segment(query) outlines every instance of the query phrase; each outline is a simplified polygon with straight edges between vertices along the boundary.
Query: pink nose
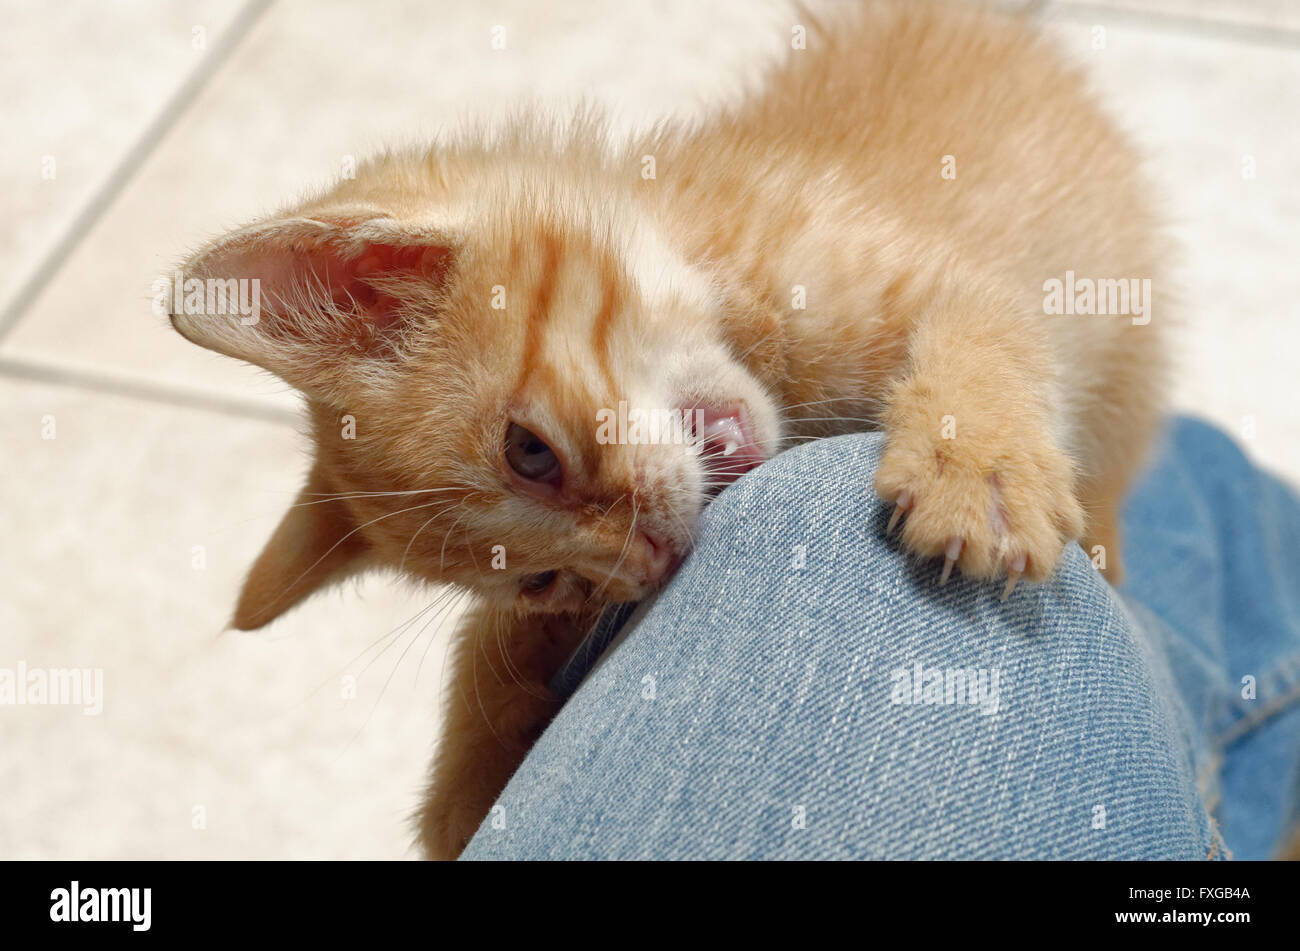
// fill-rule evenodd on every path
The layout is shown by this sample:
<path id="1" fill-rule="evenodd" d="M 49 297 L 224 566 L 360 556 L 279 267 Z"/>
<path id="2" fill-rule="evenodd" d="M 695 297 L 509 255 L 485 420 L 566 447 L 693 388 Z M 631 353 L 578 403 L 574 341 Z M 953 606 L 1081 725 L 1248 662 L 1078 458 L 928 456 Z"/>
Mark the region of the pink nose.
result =
<path id="1" fill-rule="evenodd" d="M 669 541 L 653 531 L 641 530 L 639 539 L 642 552 L 642 566 L 645 585 L 657 585 L 668 577 L 679 566 L 681 558 Z"/>

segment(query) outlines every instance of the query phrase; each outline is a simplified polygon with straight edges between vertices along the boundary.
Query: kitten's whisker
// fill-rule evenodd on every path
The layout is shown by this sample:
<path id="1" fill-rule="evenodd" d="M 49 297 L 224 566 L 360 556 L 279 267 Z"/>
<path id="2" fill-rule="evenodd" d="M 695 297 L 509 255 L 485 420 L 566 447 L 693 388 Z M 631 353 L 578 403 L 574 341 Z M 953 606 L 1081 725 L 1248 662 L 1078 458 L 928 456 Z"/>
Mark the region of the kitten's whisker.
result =
<path id="1" fill-rule="evenodd" d="M 775 335 L 776 331 L 770 331 L 762 336 L 753 344 L 741 353 L 735 357 L 737 362 L 743 362 L 745 358 L 751 355 L 761 346 L 772 340 Z"/>
<path id="2" fill-rule="evenodd" d="M 440 615 L 435 612 L 417 631 L 398 656 L 393 667 L 380 690 L 379 695 L 362 725 L 361 730 L 365 727 L 382 700 L 388 687 L 410 650 L 434 621 L 439 619 Z M 433 636 L 438 636 L 436 627 Z"/>
<path id="3" fill-rule="evenodd" d="M 412 623 L 436 605 L 437 598 L 392 630 L 379 636 L 333 674 L 314 688 L 303 698 L 302 703 L 319 693 L 326 686 L 332 683 L 358 661 L 381 643 L 391 637 L 403 628 Z"/>
<path id="4" fill-rule="evenodd" d="M 455 609 L 460 607 L 471 594 L 468 590 L 461 589 L 446 603 L 445 612 L 450 615 Z M 430 637 L 429 641 L 421 655 L 415 677 L 415 683 L 418 684 L 419 679 L 425 659 L 437 639 L 436 634 Z M 440 678 L 440 689 L 441 687 L 441 676 Z"/>
<path id="5" fill-rule="evenodd" d="M 468 527 L 462 529 L 462 533 L 465 537 L 467 543 L 466 548 L 469 552 L 476 571 L 481 571 L 481 570 L 477 563 L 477 558 L 472 541 L 468 535 Z"/>
<path id="6" fill-rule="evenodd" d="M 358 679 L 367 672 L 374 663 L 392 648 L 394 644 L 400 641 L 401 634 L 431 609 L 436 610 L 440 605 L 445 604 L 448 595 L 445 591 L 434 597 L 433 601 L 427 607 L 414 617 L 386 636 L 388 641 L 384 648 L 367 662 L 358 673 Z"/>
<path id="7" fill-rule="evenodd" d="M 478 666 L 477 661 L 479 652 L 482 648 L 481 640 L 470 646 L 473 652 L 471 672 L 476 702 L 484 721 L 492 735 L 504 749 L 505 743 L 497 733 L 484 705 L 478 683 Z M 462 697 L 468 704 L 468 698 L 464 694 L 462 687 Z"/>
<path id="8" fill-rule="evenodd" d="M 830 416 L 828 417 L 800 417 L 787 420 L 787 422 L 792 423 L 827 422 L 836 422 L 841 421 L 862 423 L 874 426 L 880 426 L 880 420 L 864 417 L 838 416 Z"/>
<path id="9" fill-rule="evenodd" d="M 344 493 L 329 493 L 319 492 L 301 493 L 310 496 L 344 498 L 378 496 L 402 495 L 449 491 L 468 488 L 467 486 L 457 485 L 417 490 L 360 490 Z"/>
<path id="10" fill-rule="evenodd" d="M 626 492 L 624 494 L 617 497 L 610 505 L 606 507 L 602 513 L 602 520 L 615 506 L 627 500 Z"/>
<path id="11" fill-rule="evenodd" d="M 537 699 L 545 700 L 549 699 L 547 695 L 536 690 L 524 677 L 522 673 L 513 663 L 508 655 L 503 634 L 504 620 L 501 614 L 496 615 L 496 637 L 498 649 L 507 672 L 513 683 L 523 691 Z"/>
<path id="12" fill-rule="evenodd" d="M 851 395 L 853 396 L 830 397 L 825 399 L 785 405 L 781 408 L 786 411 L 829 403 L 846 401 L 871 403 L 876 401 L 860 395 Z"/>
<path id="13" fill-rule="evenodd" d="M 405 561 L 414 542 L 425 528 L 444 514 L 441 509 L 418 527 L 405 547 L 402 557 L 399 562 L 398 572 L 401 573 L 404 568 Z"/>
<path id="14" fill-rule="evenodd" d="M 505 648 L 503 632 L 502 615 L 498 613 L 494 619 L 494 628 L 493 632 L 497 648 L 507 674 L 518 688 L 526 688 L 520 677 L 516 673 L 510 661 Z"/>
<path id="15" fill-rule="evenodd" d="M 349 538 L 365 528 L 378 522 L 407 512 L 429 507 L 440 502 L 435 501 L 406 508 L 380 516 L 352 529 L 336 542 L 284 589 L 281 594 L 264 606 L 253 615 L 254 619 L 264 614 L 278 603 L 319 564 Z"/>
<path id="16" fill-rule="evenodd" d="M 322 497 L 308 502 L 296 502 L 289 505 L 290 509 L 336 501 L 344 501 L 356 498 L 374 498 L 393 495 L 408 495 L 458 490 L 457 486 L 436 489 L 383 492 L 362 492 L 344 495 L 335 495 L 328 493 L 298 493 L 298 495 L 313 495 Z M 273 516 L 283 516 L 282 510 L 252 517 L 233 524 L 242 525 L 249 524 Z"/>
<path id="17" fill-rule="evenodd" d="M 634 490 L 631 497 L 631 503 L 633 507 L 633 513 L 620 555 L 603 583 L 584 600 L 589 601 L 603 592 L 618 571 L 626 557 L 636 528 L 639 515 L 639 509 L 637 503 L 637 491 Z"/>
<path id="18" fill-rule="evenodd" d="M 400 666 L 402 660 L 428 627 L 440 617 L 436 611 L 416 632 L 398 657 L 393 669 L 385 681 L 375 701 L 371 706 L 361 724 L 349 739 L 337 756 L 336 761 L 344 755 L 363 732 L 381 703 L 388 687 Z M 358 676 L 358 678 L 381 656 L 389 650 L 401 637 L 391 639 L 389 644 L 364 667 Z M 443 593 L 429 607 L 444 601 L 447 593 Z M 419 614 L 428 612 L 428 607 Z M 412 623 L 408 621 L 404 627 Z"/>
<path id="19" fill-rule="evenodd" d="M 419 490 L 408 490 L 385 492 L 359 492 L 347 494 L 309 493 L 304 494 L 322 497 L 306 502 L 298 502 L 289 506 L 290 509 L 301 507 L 354 499 L 426 494 L 453 491 L 466 491 L 458 486 L 433 489 Z"/>
<path id="20" fill-rule="evenodd" d="M 459 515 L 455 521 L 444 535 L 440 551 L 440 574 L 445 570 L 445 560 L 446 546 L 449 539 L 457 526 L 464 517 L 468 514 L 468 510 Z M 466 502 L 462 501 L 462 507 Z"/>
<path id="21" fill-rule="evenodd" d="M 689 548 L 694 549 L 696 540 L 693 531 L 688 527 L 675 508 L 670 508 L 670 513 L 679 526 L 683 531 L 687 539 Z"/>

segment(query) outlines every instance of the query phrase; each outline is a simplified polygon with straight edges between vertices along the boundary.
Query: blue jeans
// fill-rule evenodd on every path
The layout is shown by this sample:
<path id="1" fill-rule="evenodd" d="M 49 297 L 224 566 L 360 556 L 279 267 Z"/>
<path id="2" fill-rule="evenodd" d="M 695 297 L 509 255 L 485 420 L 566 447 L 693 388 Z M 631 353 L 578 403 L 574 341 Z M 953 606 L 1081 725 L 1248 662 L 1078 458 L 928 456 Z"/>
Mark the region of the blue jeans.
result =
<path id="1" fill-rule="evenodd" d="M 1282 485 L 1254 468 L 1223 434 L 1199 422 L 1178 419 L 1168 429 L 1154 467 L 1126 505 L 1125 586 L 1115 593 L 1074 544 L 1047 585 L 1021 587 L 1004 603 L 1000 585 L 954 580 L 938 588 L 938 563 L 917 563 L 884 534 L 890 512 L 870 488 L 884 440 L 871 434 L 813 442 L 782 454 L 723 493 L 703 514 L 697 548 L 673 581 L 599 658 L 585 651 L 591 670 L 516 773 L 465 853 L 465 858 L 997 858 L 1198 859 L 1270 857 L 1300 815 L 1300 503 Z"/>

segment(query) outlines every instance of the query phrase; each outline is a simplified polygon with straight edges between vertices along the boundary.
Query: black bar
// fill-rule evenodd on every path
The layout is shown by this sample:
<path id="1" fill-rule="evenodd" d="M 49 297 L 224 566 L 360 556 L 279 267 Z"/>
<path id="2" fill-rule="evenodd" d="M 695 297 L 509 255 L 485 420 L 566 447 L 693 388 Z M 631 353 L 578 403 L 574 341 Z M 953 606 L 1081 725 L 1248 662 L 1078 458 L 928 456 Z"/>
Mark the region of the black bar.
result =
<path id="1" fill-rule="evenodd" d="M 543 869 L 529 863 L 495 864 L 223 862 L 113 862 L 9 862 L 0 867 L 0 916 L 7 937 L 149 940 L 154 937 L 248 938 L 282 934 L 299 943 L 310 938 L 376 940 L 454 941 L 470 927 L 496 943 L 512 927 L 534 940 L 560 941 L 560 929 L 572 929 L 574 940 L 589 940 L 593 924 L 613 920 L 625 935 L 632 926 L 648 940 L 700 940 L 700 928 L 723 927 L 733 935 L 756 928 L 760 937 L 783 925 L 805 936 L 850 927 L 853 945 L 900 939 L 912 943 L 940 938 L 977 941 L 1019 936 L 1046 941 L 1097 935 L 1185 938 L 1199 933 L 1220 941 L 1294 932 L 1297 872 L 1287 863 L 912 863 L 654 864 L 622 863 L 616 869 L 581 863 Z M 73 881 L 83 909 L 119 907 L 118 922 L 51 920 L 67 914 Z M 138 889 L 128 906 L 125 894 L 98 889 Z M 148 929 L 143 929 L 144 890 L 148 889 Z M 1118 919 L 1122 915 L 1153 915 L 1150 921 Z M 598 931 L 606 940 L 620 932 Z"/>

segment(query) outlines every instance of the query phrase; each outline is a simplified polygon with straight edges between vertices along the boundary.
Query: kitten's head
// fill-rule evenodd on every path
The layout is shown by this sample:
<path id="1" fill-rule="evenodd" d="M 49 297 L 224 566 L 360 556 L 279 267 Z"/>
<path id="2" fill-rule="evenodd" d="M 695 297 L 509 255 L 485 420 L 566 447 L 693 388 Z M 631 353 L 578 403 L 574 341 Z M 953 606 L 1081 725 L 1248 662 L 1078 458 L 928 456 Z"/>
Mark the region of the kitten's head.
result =
<path id="1" fill-rule="evenodd" d="M 697 517 L 711 494 L 769 456 L 780 433 L 776 407 L 723 330 L 722 304 L 708 279 L 672 254 L 633 199 L 579 161 L 559 177 L 524 161 L 476 168 L 474 161 L 411 156 L 380 159 L 324 197 L 224 237 L 194 257 L 183 269 L 187 280 L 258 280 L 258 314 L 213 314 L 207 299 L 172 315 L 173 326 L 192 342 L 262 366 L 301 390 L 308 398 L 316 445 L 316 461 L 302 494 L 251 571 L 233 622 L 244 629 L 262 625 L 317 588 L 365 567 L 390 567 L 424 579 L 470 586 L 495 603 L 527 611 L 553 611 L 642 597 L 665 580 L 689 550 Z"/>

